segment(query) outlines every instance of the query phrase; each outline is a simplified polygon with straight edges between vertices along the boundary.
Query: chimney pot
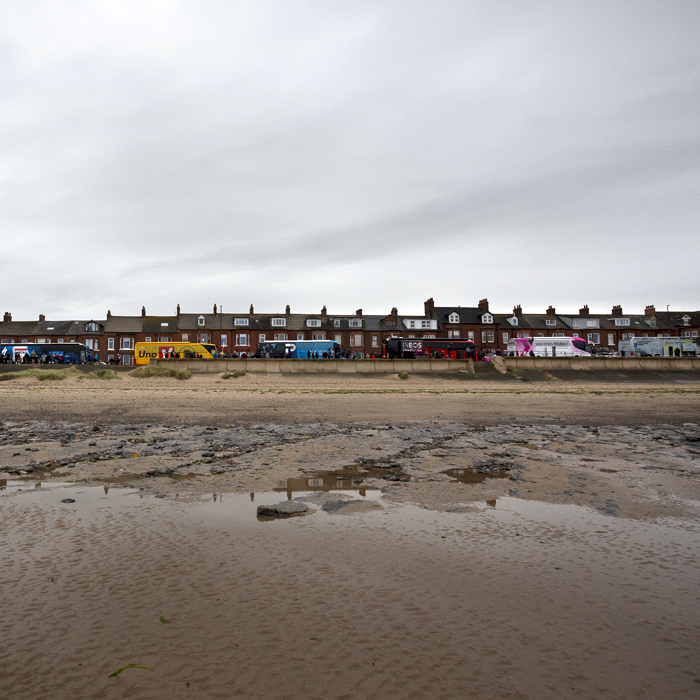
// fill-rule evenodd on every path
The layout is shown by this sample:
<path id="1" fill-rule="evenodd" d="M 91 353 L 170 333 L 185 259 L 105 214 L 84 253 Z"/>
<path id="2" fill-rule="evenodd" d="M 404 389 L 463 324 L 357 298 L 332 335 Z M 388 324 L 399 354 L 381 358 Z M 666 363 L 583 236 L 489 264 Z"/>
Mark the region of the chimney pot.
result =
<path id="1" fill-rule="evenodd" d="M 516 316 L 521 316 L 522 314 L 522 309 L 521 305 L 518 305 L 513 308 L 513 314 Z"/>
<path id="2" fill-rule="evenodd" d="M 177 316 L 178 320 L 180 317 L 180 313 L 181 313 L 180 309 L 180 305 L 178 303 L 177 306 Z"/>
<path id="3" fill-rule="evenodd" d="M 285 315 L 288 316 L 290 316 L 291 312 L 290 305 L 286 305 L 285 311 Z"/>
<path id="4" fill-rule="evenodd" d="M 252 315 L 254 314 L 254 308 L 253 304 L 250 305 L 249 314 Z"/>
<path id="5" fill-rule="evenodd" d="M 550 305 L 545 313 L 549 316 L 555 316 L 556 314 L 556 309 Z"/>
<path id="6" fill-rule="evenodd" d="M 110 319 L 111 317 L 111 310 L 108 310 L 107 313 L 107 319 Z"/>
<path id="7" fill-rule="evenodd" d="M 213 307 L 213 314 L 215 318 L 217 315 L 217 304 L 214 304 Z"/>
<path id="8" fill-rule="evenodd" d="M 361 308 L 356 310 L 356 316 L 361 317 L 363 314 L 363 310 Z"/>
<path id="9" fill-rule="evenodd" d="M 4 317 L 4 322 L 7 323 L 11 322 L 12 320 L 12 316 L 10 312 L 5 312 Z"/>
<path id="10" fill-rule="evenodd" d="M 486 298 L 479 301 L 478 306 L 481 310 L 485 311 L 489 311 L 489 305 L 488 298 L 487 300 Z"/>
<path id="11" fill-rule="evenodd" d="M 393 307 L 391 310 L 391 315 L 395 317 L 398 317 L 398 312 L 396 307 Z"/>
<path id="12" fill-rule="evenodd" d="M 655 306 L 653 305 L 647 305 L 645 308 L 645 315 L 649 316 L 653 316 L 655 313 Z"/>
<path id="13" fill-rule="evenodd" d="M 39 316 L 39 322 L 44 322 L 45 320 L 45 315 L 41 314 Z"/>
<path id="14" fill-rule="evenodd" d="M 327 309 L 325 305 L 322 307 L 321 314 L 322 316 L 326 316 L 327 314 Z"/>
<path id="15" fill-rule="evenodd" d="M 432 297 L 424 302 L 424 312 L 426 317 L 432 317 L 434 310 L 434 301 Z"/>
<path id="16" fill-rule="evenodd" d="M 141 317 L 144 318 L 146 317 L 146 311 L 145 306 L 142 306 Z"/>
<path id="17" fill-rule="evenodd" d="M 579 315 L 583 316 L 587 316 L 586 317 L 590 315 L 588 305 L 584 305 L 580 310 L 579 308 Z"/>
<path id="18" fill-rule="evenodd" d="M 623 311 L 621 305 L 616 305 L 612 307 L 612 315 L 615 317 L 620 317 L 623 315 Z"/>

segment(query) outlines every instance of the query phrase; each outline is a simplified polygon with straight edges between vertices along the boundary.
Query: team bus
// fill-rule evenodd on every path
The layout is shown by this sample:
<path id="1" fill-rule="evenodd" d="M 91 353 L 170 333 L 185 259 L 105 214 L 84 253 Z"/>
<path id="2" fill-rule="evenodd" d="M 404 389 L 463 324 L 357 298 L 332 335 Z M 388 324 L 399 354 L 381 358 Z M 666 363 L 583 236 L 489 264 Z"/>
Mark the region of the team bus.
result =
<path id="1" fill-rule="evenodd" d="M 528 337 L 512 339 L 507 343 L 507 356 L 563 357 L 584 356 L 592 356 L 594 351 L 592 344 L 579 337 L 539 337 L 533 338 Z"/>
<path id="2" fill-rule="evenodd" d="M 386 358 L 399 358 L 410 359 L 418 357 L 431 357 L 449 359 L 475 359 L 476 353 L 476 347 L 474 342 L 470 340 L 457 339 L 407 338 L 396 337 L 384 340 L 382 356 Z"/>
<path id="3" fill-rule="evenodd" d="M 140 342 L 135 344 L 135 364 L 140 365 L 149 364 L 150 359 L 163 359 L 174 357 L 181 359 L 192 359 L 196 358 L 209 359 L 216 359 L 218 355 L 216 346 L 212 344 L 183 342 L 153 343 Z"/>
<path id="4" fill-rule="evenodd" d="M 88 355 L 93 352 L 81 343 L 46 343 L 38 344 L 33 343 L 29 344 L 0 344 L 0 361 L 6 363 L 23 362 L 26 355 L 33 359 L 36 357 L 39 363 L 84 364 L 88 362 Z"/>
<path id="5" fill-rule="evenodd" d="M 296 341 L 278 341 L 258 343 L 255 358 L 262 358 L 314 359 L 319 358 L 323 358 L 323 353 L 326 352 L 326 358 L 339 358 L 341 354 L 341 347 L 338 342 L 329 340 L 300 340 Z"/>
<path id="6" fill-rule="evenodd" d="M 620 356 L 635 357 L 650 357 L 697 356 L 700 352 L 700 339 L 679 337 L 637 337 L 626 340 L 619 341 L 618 348 Z"/>

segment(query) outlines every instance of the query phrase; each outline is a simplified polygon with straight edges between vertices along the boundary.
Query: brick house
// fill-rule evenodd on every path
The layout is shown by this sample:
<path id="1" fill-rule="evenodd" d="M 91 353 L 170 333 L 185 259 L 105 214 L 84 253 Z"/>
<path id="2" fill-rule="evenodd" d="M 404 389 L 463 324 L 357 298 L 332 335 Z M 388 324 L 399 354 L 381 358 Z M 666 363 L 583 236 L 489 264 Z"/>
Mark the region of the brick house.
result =
<path id="1" fill-rule="evenodd" d="M 425 318 L 437 320 L 438 330 L 438 337 L 457 339 L 472 340 L 475 344 L 478 351 L 494 351 L 500 348 L 499 334 L 500 328 L 499 321 L 489 309 L 488 299 L 480 299 L 478 307 L 435 307 L 432 297 L 424 303 Z"/>

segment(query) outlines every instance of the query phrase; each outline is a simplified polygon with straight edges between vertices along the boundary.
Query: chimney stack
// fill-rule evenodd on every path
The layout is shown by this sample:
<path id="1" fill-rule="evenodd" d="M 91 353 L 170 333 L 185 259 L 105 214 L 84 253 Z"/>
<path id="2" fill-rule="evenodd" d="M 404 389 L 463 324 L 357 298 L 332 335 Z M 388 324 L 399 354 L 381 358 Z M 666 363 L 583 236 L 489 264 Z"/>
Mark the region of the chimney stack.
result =
<path id="1" fill-rule="evenodd" d="M 426 317 L 432 317 L 434 310 L 434 301 L 432 297 L 424 302 L 424 313 Z"/>
<path id="2" fill-rule="evenodd" d="M 583 307 L 579 309 L 579 315 L 582 316 L 588 317 L 590 314 L 588 305 L 584 305 Z"/>
<path id="3" fill-rule="evenodd" d="M 655 306 L 653 305 L 647 305 L 645 308 L 645 315 L 647 316 L 651 316 L 655 315 Z M 10 319 L 11 321 L 11 316 Z"/>
<path id="4" fill-rule="evenodd" d="M 213 314 L 215 318 L 217 315 L 217 304 L 214 304 L 213 307 Z"/>
<path id="5" fill-rule="evenodd" d="M 39 316 L 39 322 L 45 322 L 45 315 L 41 314 Z"/>
<path id="6" fill-rule="evenodd" d="M 325 305 L 321 310 L 321 316 L 326 316 L 327 314 Z"/>
<path id="7" fill-rule="evenodd" d="M 111 317 L 111 310 L 108 310 L 107 313 L 106 318 L 109 320 Z"/>
<path id="8" fill-rule="evenodd" d="M 253 304 L 250 305 L 249 314 L 252 316 L 254 313 L 254 308 Z"/>
<path id="9" fill-rule="evenodd" d="M 513 312 L 514 316 L 521 316 L 522 314 L 522 309 L 521 305 L 518 305 L 513 308 Z"/>
<path id="10" fill-rule="evenodd" d="M 12 316 L 10 312 L 5 312 L 4 317 L 4 323 L 10 323 L 12 320 Z"/>
<path id="11" fill-rule="evenodd" d="M 180 305 L 178 303 L 177 306 L 177 310 L 176 312 L 178 320 L 180 317 L 180 313 L 181 313 L 180 309 Z"/>
<path id="12" fill-rule="evenodd" d="M 612 316 L 615 317 L 620 317 L 623 315 L 623 311 L 621 305 L 617 305 L 612 307 Z"/>
<path id="13" fill-rule="evenodd" d="M 479 301 L 478 306 L 481 310 L 489 312 L 489 304 L 488 299 L 483 299 Z"/>
<path id="14" fill-rule="evenodd" d="M 546 311 L 546 314 L 549 316 L 555 316 L 556 314 L 556 309 L 550 305 Z"/>
<path id="15" fill-rule="evenodd" d="M 290 305 L 286 305 L 285 312 L 285 314 L 287 317 L 291 315 L 291 312 Z"/>
<path id="16" fill-rule="evenodd" d="M 356 310 L 356 316 L 361 317 L 363 314 L 363 310 L 361 308 Z"/>
<path id="17" fill-rule="evenodd" d="M 145 306 L 142 306 L 141 317 L 144 318 L 146 317 L 146 313 Z"/>
<path id="18" fill-rule="evenodd" d="M 391 315 L 395 317 L 398 317 L 398 312 L 396 307 L 393 307 L 391 310 Z"/>

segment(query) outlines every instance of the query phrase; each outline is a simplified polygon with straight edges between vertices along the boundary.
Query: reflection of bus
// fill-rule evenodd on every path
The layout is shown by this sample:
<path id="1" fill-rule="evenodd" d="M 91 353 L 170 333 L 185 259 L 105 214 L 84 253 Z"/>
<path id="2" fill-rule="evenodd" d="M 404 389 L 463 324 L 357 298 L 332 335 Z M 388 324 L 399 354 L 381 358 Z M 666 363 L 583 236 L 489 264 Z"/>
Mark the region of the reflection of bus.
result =
<path id="1" fill-rule="evenodd" d="M 384 341 L 383 346 L 383 358 L 401 358 L 432 357 L 450 359 L 464 359 L 475 358 L 475 343 L 470 340 L 459 339 L 407 338 L 391 338 Z"/>
<path id="2" fill-rule="evenodd" d="M 507 356 L 563 357 L 582 356 L 591 356 L 593 352 L 593 346 L 582 338 L 576 337 L 543 337 L 531 338 L 512 338 L 507 344 Z"/>
<path id="3" fill-rule="evenodd" d="M 326 358 L 339 358 L 341 349 L 339 342 L 328 340 L 299 340 L 297 341 L 284 341 L 266 342 L 258 343 L 255 357 L 260 358 L 285 358 L 300 359 L 323 358 L 323 353 L 326 352 Z"/>
<path id="4" fill-rule="evenodd" d="M 215 359 L 218 355 L 216 346 L 212 344 L 179 342 L 157 343 L 147 343 L 136 343 L 135 348 L 135 364 L 140 365 L 148 364 L 151 359 L 163 359 L 171 357 L 174 355 L 182 359 L 191 359 L 200 357 L 204 359 Z"/>
<path id="5" fill-rule="evenodd" d="M 669 337 L 635 337 L 628 340 L 619 341 L 618 348 L 621 356 L 635 357 L 652 357 L 693 356 L 700 355 L 699 338 Z"/>
<path id="6" fill-rule="evenodd" d="M 89 353 L 93 353 L 85 345 L 77 343 L 56 343 L 32 344 L 6 344 L 0 345 L 0 356 L 4 362 L 23 361 L 25 355 L 31 356 L 33 352 L 41 363 L 42 356 L 52 363 L 69 364 L 86 364 Z"/>

